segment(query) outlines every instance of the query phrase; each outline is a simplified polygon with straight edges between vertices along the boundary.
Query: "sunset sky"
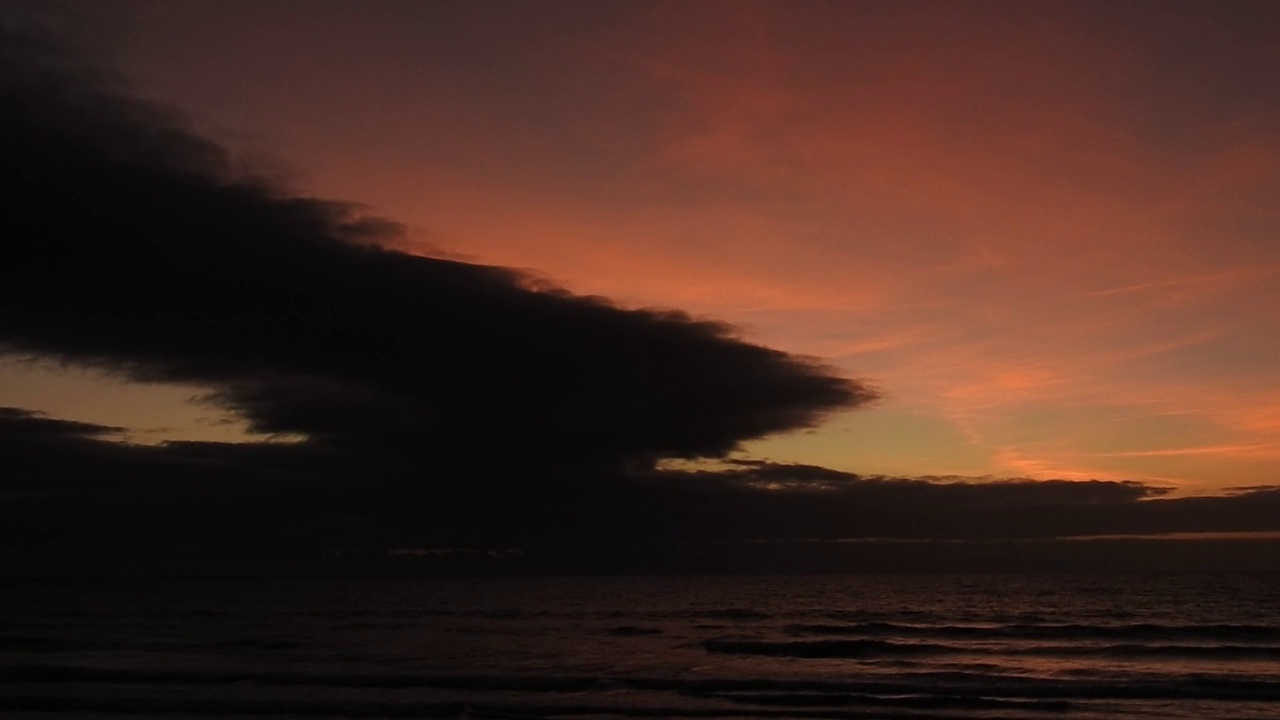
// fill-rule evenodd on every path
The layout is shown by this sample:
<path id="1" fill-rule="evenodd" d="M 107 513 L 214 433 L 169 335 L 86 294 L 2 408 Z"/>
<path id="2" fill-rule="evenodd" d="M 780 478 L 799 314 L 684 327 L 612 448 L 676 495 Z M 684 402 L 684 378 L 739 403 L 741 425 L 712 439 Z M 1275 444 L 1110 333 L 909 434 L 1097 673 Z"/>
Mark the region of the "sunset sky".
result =
<path id="1" fill-rule="evenodd" d="M 261 176 L 296 195 L 346 201 L 407 228 L 379 240 L 404 253 L 517 269 L 576 295 L 603 296 L 622 308 L 674 309 L 733 325 L 739 339 L 817 361 L 880 397 L 738 446 L 729 468 L 815 466 L 839 473 L 914 478 L 931 476 L 1132 481 L 1176 499 L 1277 484 L 1280 453 L 1280 4 L 1267 2 L 402 2 L 125 0 L 109 3 L 39 3 L 15 13 L 51 32 L 105 76 L 95 82 L 172 109 L 169 121 L 227 148 L 236 173 Z M 130 442 L 259 440 L 227 402 L 201 401 L 222 388 L 179 374 L 144 375 L 31 348 L 0 358 L 0 405 L 117 429 Z"/>

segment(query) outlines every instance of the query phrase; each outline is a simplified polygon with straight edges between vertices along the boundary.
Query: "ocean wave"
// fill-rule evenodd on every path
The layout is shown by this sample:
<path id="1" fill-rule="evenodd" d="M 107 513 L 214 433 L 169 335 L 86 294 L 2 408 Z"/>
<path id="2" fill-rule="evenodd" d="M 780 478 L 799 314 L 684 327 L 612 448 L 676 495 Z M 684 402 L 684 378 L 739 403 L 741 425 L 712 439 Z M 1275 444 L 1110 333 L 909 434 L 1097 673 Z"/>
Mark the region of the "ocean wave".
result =
<path id="1" fill-rule="evenodd" d="M 762 611 L 743 607 L 723 607 L 725 608 L 668 610 L 640 613 L 636 615 L 650 619 L 683 619 L 706 620 L 739 621 L 763 621 L 773 619 L 773 615 Z"/>
<path id="2" fill-rule="evenodd" d="M 141 638 L 88 638 L 72 639 L 61 637 L 37 635 L 0 635 L 0 652 L 43 653 L 71 652 L 81 650 L 127 650 L 197 652 L 204 650 L 231 649 L 256 649 L 271 650 L 300 648 L 307 644 L 301 641 L 258 638 L 236 638 L 205 641 L 193 640 L 176 640 Z"/>
<path id="3" fill-rule="evenodd" d="M 1280 646 L 1264 645 L 1202 645 L 1126 643 L 1122 644 L 996 644 L 951 644 L 920 642 L 900 642 L 876 639 L 834 639 L 785 641 L 727 638 L 716 638 L 703 641 L 704 648 L 712 653 L 803 658 L 871 659 L 947 655 L 1028 655 L 1070 657 L 1172 657 L 1235 660 L 1280 659 Z"/>
<path id="4" fill-rule="evenodd" d="M 1280 626 L 1268 625 L 1207 624 L 1199 625 L 1134 624 L 1120 625 L 1056 624 L 952 625 L 932 625 L 883 622 L 862 622 L 852 624 L 800 623 L 787 625 L 784 630 L 791 635 L 819 635 L 964 639 L 1086 639 L 1215 640 L 1260 641 L 1280 638 Z"/>
<path id="5" fill-rule="evenodd" d="M 713 653 L 811 658 L 870 658 L 926 655 L 964 652 L 961 647 L 930 643 L 902 643 L 880 640 L 862 639 L 850 640 L 776 641 L 719 638 L 706 640 L 703 644 L 706 650 Z"/>
<path id="6" fill-rule="evenodd" d="M 1000 709 L 1066 712 L 1074 707 L 1072 703 L 1061 700 L 1012 700 L 975 695 L 929 694 L 887 696 L 866 694 L 797 692 L 793 693 L 729 693 L 709 694 L 705 696 L 726 699 L 736 703 L 757 705 L 795 707 L 824 707 L 857 706 L 927 709 L 974 709 L 987 710 Z"/>
<path id="7" fill-rule="evenodd" d="M 60 712 L 144 715 L 178 713 L 188 716 L 228 716 L 273 715 L 313 717 L 446 718 L 547 718 L 584 716 L 724 718 L 807 718 L 815 720 L 925 720 L 949 716 L 921 715 L 918 706 L 904 704 L 900 713 L 891 709 L 892 703 L 860 703 L 876 709 L 852 709 L 832 707 L 799 709 L 793 706 L 782 708 L 750 707 L 728 704 L 723 707 L 668 705 L 633 705 L 618 703 L 462 702 L 458 701 L 438 702 L 377 700 L 321 701 L 294 699 L 107 697 L 86 698 L 30 696 L 0 697 L 0 710 L 15 712 Z M 947 706 L 922 706 L 941 710 Z M 1026 709 L 1058 709 L 1032 707 Z"/>
<path id="8" fill-rule="evenodd" d="M 1166 657 L 1199 658 L 1226 660 L 1243 660 L 1280 659 L 1280 646 L 1240 645 L 1167 645 L 1117 644 L 1098 646 L 1074 646 L 1037 648 L 1027 651 L 1039 654 L 1055 655 L 1062 654 L 1095 655 L 1111 657 Z"/>
<path id="9" fill-rule="evenodd" d="M 53 637 L 28 635 L 9 635 L 0 637 L 0 652 L 21 652 L 25 653 L 42 652 L 59 652 L 67 649 L 71 646 L 65 639 Z"/>
<path id="10" fill-rule="evenodd" d="M 395 689 L 428 688 L 470 691 L 507 691 L 535 695 L 633 690 L 674 692 L 697 695 L 769 694 L 835 696 L 839 695 L 910 696 L 1048 700 L 1096 699 L 1186 699 L 1280 701 L 1280 676 L 1244 677 L 1229 674 L 1159 675 L 1146 676 L 1116 675 L 1073 678 L 1014 676 L 994 672 L 934 671 L 863 675 L 856 679 L 706 678 L 651 676 L 503 675 L 478 675 L 275 671 L 157 670 L 40 664 L 0 668 L 0 684 L 46 683 L 54 687 L 124 685 L 139 687 L 251 685 L 360 689 Z"/>
<path id="11" fill-rule="evenodd" d="M 618 637 L 627 637 L 656 635 L 664 633 L 661 628 L 632 625 L 624 625 L 608 628 L 602 631 L 603 634 Z"/>

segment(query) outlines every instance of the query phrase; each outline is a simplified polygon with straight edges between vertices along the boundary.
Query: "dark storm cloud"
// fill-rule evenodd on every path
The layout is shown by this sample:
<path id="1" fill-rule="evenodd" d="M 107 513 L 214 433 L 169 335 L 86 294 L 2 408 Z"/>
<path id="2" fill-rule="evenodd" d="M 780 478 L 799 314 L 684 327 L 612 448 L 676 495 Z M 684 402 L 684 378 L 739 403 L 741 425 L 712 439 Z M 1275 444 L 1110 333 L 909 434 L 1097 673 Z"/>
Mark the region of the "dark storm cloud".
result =
<path id="1" fill-rule="evenodd" d="M 89 438 L 120 433 L 124 428 L 89 423 L 50 418 L 42 413 L 11 407 L 0 407 L 0 445 L 8 445 L 11 441 L 38 442 L 45 440 L 63 441 L 79 438 Z"/>
<path id="2" fill-rule="evenodd" d="M 172 112 L 116 92 L 29 36 L 0 34 L 0 156 L 4 157 L 3 260 L 0 264 L 0 349 L 88 364 L 143 381 L 179 381 L 204 385 L 210 399 L 242 414 L 255 430 L 304 438 L 295 443 L 171 443 L 149 447 L 118 442 L 113 429 L 9 409 L 0 414 L 0 442 L 4 443 L 0 545 L 14 572 L 38 572 L 83 557 L 81 571 L 98 572 L 153 558 L 276 558 L 299 546 L 307 557 L 324 548 L 531 546 L 566 547 L 594 534 L 617 536 L 607 525 L 635 528 L 651 516 L 628 510 L 624 468 L 649 466 L 657 458 L 722 454 L 749 438 L 814 424 L 828 412 L 873 400 L 874 391 L 810 361 L 742 341 L 726 326 L 671 311 L 629 311 L 538 284 L 513 270 L 414 256 L 386 249 L 401 239 L 394 223 L 362 215 L 350 205 L 301 197 L 233 172 L 227 151 L 189 131 Z"/>
<path id="3" fill-rule="evenodd" d="M 750 461 L 719 471 L 664 471 L 649 474 L 642 483 L 650 492 L 667 496 L 666 505 L 681 516 L 668 525 L 692 530 L 688 538 L 699 541 L 772 542 L 836 542 L 871 539 L 947 541 L 1051 539 L 1119 534 L 1154 534 L 1188 532 L 1280 531 L 1280 488 L 1261 488 L 1225 497 L 1169 497 L 1169 490 L 1137 482 L 861 476 L 813 466 Z"/>
<path id="4" fill-rule="evenodd" d="M 113 496 L 138 495 L 153 499 L 172 493 L 215 493 L 240 486 L 256 485 L 258 492 L 273 486 L 280 489 L 299 479 L 314 483 L 344 470 L 332 453 L 315 444 L 169 442 L 161 445 L 139 445 L 119 441 L 123 428 L 51 418 L 37 412 L 16 408 L 0 408 L 0 454 L 6 467 L 0 482 L 0 493 L 59 495 L 70 493 L 108 500 Z"/>
<path id="5" fill-rule="evenodd" d="M 129 453 L 127 446 L 112 441 L 122 432 L 122 428 L 48 417 L 41 413 L 18 408 L 0 407 L 0 455 L 3 465 L 3 477 L 0 481 L 0 497 L 11 497 L 17 494 L 43 493 L 65 489 L 65 483 L 103 470 L 110 472 L 116 461 Z"/>
<path id="6" fill-rule="evenodd" d="M 231 173 L 225 150 L 187 130 L 161 108 L 86 84 L 22 38 L 5 36 L 0 135 L 6 180 L 5 260 L 0 271 L 0 341 L 15 349 L 103 367 L 140 379 L 203 383 L 216 401 L 245 414 L 257 431 L 299 433 L 334 447 L 365 448 L 435 459 L 501 451 L 528 463 L 558 464 L 566 459 L 608 465 L 672 456 L 717 455 L 750 438 L 813 424 L 829 411 L 867 402 L 874 392 L 808 361 L 741 341 L 725 326 L 670 312 L 620 310 L 600 300 L 537 289 L 516 271 L 402 254 L 380 247 L 399 232 L 393 223 L 361 216 L 349 205 L 298 197 Z"/>

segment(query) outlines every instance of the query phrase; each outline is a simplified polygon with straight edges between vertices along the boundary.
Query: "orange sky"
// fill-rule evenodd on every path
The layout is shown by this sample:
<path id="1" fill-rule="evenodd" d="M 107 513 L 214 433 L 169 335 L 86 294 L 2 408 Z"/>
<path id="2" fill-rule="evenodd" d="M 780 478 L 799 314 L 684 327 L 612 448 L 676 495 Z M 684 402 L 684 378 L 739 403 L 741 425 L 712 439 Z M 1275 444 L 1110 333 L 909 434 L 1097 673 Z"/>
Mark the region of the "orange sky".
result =
<path id="1" fill-rule="evenodd" d="M 816 357 L 882 388 L 886 399 L 807 433 L 755 442 L 743 454 L 865 473 L 1136 479 L 1196 492 L 1275 482 L 1280 463 L 1280 226 L 1274 210 L 1280 186 L 1280 49 L 1274 5 L 1191 3 L 560 3 L 122 2 L 105 9 L 50 10 L 50 20 L 112 60 L 137 91 L 187 112 L 194 125 L 305 192 L 357 201 L 410 226 L 415 250 L 530 269 L 576 292 L 605 295 L 625 305 L 674 307 L 735 323 L 752 341 Z M 199 389 L 128 387 L 83 374 L 7 362 L 0 366 L 0 404 L 137 428 L 136 438 L 234 437 L 238 429 L 186 400 Z"/>

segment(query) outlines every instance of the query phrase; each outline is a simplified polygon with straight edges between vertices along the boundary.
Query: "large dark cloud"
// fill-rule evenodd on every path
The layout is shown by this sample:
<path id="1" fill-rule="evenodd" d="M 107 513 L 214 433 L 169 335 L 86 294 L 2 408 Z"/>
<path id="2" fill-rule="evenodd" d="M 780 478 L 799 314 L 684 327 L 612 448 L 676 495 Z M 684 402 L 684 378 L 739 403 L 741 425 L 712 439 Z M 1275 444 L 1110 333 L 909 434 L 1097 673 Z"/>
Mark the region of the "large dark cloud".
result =
<path id="1" fill-rule="evenodd" d="M 322 547 L 560 542 L 586 528 L 572 509 L 586 502 L 613 503 L 627 468 L 646 468 L 662 457 L 720 456 L 747 439 L 813 425 L 830 412 L 869 402 L 875 391 L 812 361 L 742 341 L 730 327 L 672 311 L 624 309 L 539 284 L 516 271 L 396 252 L 401 228 L 347 204 L 304 197 L 233 171 L 228 151 L 190 131 L 174 112 L 131 97 L 30 35 L 0 32 L 0 154 L 5 185 L 0 283 L 0 349 L 94 366 L 140 381 L 179 381 L 208 387 L 208 398 L 245 417 L 255 430 L 303 437 L 294 444 L 171 443 L 150 448 L 120 443 L 116 430 L 9 409 L 0 414 L 0 436 L 7 466 L 0 492 L 17 503 L 6 508 L 6 547 L 28 561 L 89 551 L 124 557 L 174 546 L 244 554 L 299 544 Z"/>
<path id="2" fill-rule="evenodd" d="M 739 542 L 856 541 L 875 539 L 910 541 L 1030 540 L 1131 534 L 1152 535 L 1173 533 L 1280 531 L 1280 487 L 1255 487 L 1226 496 L 1174 497 L 1169 489 L 1130 481 L 1094 481 L 864 476 L 814 466 L 740 460 L 719 471 L 668 471 L 649 474 L 646 483 L 653 491 L 689 499 L 669 504 L 692 516 L 680 525 L 701 529 L 706 540 L 731 538 Z"/>
<path id="3" fill-rule="evenodd" d="M 383 450 L 432 458 L 482 453 L 559 464 L 567 458 L 602 463 L 722 454 L 746 439 L 814 424 L 827 412 L 871 400 L 872 390 L 801 358 L 741 341 L 725 326 L 672 311 L 625 311 L 598 300 L 538 288 L 512 270 L 420 257 L 383 249 L 399 230 L 391 222 L 362 216 L 349 205 L 300 197 L 231 173 L 225 150 L 187 130 L 162 108 L 88 84 L 31 42 L 10 34 L 4 37 L 0 145 L 6 182 L 4 263 L 0 265 L 0 340 L 11 348 L 104 367 L 137 379 L 194 382 L 212 387 L 212 398 L 245 415 L 257 431 L 299 433 L 329 445 Z"/>

